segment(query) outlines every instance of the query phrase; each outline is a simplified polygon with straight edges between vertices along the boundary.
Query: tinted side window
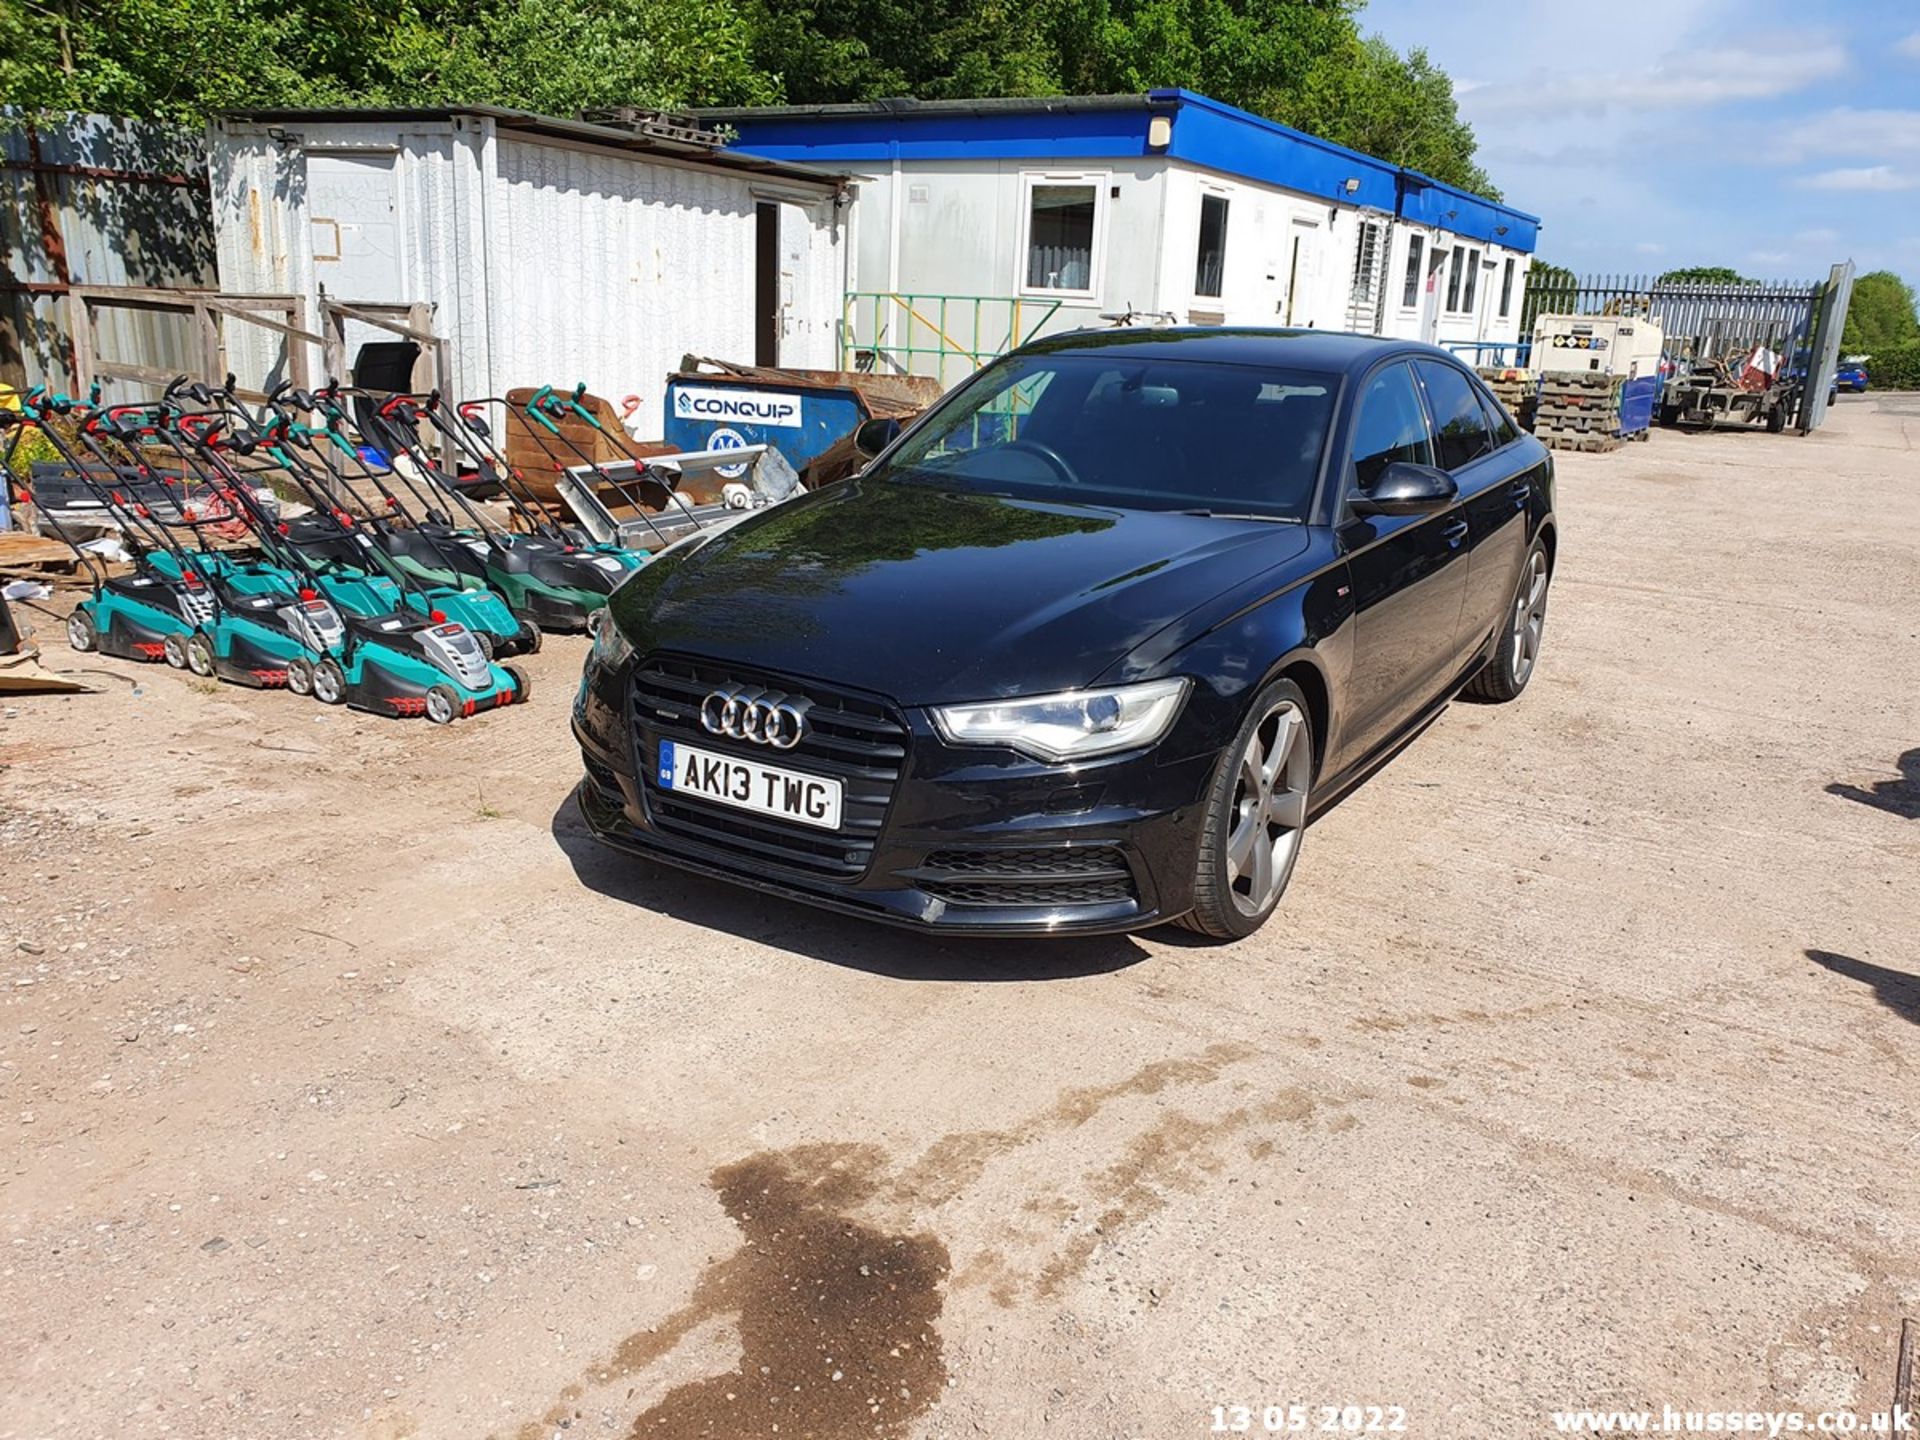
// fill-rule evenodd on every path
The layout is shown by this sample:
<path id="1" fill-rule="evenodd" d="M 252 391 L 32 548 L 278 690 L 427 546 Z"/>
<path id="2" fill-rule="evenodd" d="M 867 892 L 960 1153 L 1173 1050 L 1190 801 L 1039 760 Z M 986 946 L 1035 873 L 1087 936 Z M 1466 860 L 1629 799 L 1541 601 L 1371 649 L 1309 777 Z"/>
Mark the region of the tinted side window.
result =
<path id="1" fill-rule="evenodd" d="M 1461 372 L 1441 362 L 1421 360 L 1415 362 L 1426 388 L 1433 411 L 1439 466 L 1449 471 L 1460 468 L 1494 447 L 1486 416 L 1471 381 Z"/>
<path id="2" fill-rule="evenodd" d="M 1483 388 L 1479 388 L 1479 395 L 1491 426 L 1494 448 L 1501 448 L 1517 439 L 1519 433 L 1517 427 L 1504 408 Z"/>
<path id="3" fill-rule="evenodd" d="M 1386 466 L 1400 460 L 1433 465 L 1433 454 L 1426 417 L 1407 364 L 1395 363 L 1382 368 L 1368 381 L 1360 401 L 1353 442 L 1354 481 L 1361 490 L 1371 489 Z"/>

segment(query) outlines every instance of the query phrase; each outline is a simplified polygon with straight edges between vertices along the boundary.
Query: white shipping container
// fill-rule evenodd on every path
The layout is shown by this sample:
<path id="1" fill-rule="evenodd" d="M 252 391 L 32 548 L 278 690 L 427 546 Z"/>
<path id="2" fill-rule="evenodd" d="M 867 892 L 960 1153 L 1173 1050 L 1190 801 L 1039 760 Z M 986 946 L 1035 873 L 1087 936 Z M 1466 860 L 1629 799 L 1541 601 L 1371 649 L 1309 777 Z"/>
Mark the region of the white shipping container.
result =
<path id="1" fill-rule="evenodd" d="M 462 398 L 497 396 L 517 386 L 585 383 L 618 407 L 635 397 L 634 433 L 659 435 L 665 378 L 688 353 L 796 367 L 832 368 L 838 361 L 837 326 L 847 260 L 847 190 L 839 177 L 599 126 L 476 108 L 410 112 L 259 112 L 217 120 L 210 128 L 212 189 L 223 291 L 298 295 L 307 303 L 307 328 L 318 331 L 320 295 L 346 304 L 430 305 L 432 329 L 449 342 L 449 391 Z M 279 337 L 235 322 L 228 327 L 230 355 L 244 384 L 278 380 Z M 348 356 L 366 341 L 399 338 L 371 327 L 348 324 Z"/>

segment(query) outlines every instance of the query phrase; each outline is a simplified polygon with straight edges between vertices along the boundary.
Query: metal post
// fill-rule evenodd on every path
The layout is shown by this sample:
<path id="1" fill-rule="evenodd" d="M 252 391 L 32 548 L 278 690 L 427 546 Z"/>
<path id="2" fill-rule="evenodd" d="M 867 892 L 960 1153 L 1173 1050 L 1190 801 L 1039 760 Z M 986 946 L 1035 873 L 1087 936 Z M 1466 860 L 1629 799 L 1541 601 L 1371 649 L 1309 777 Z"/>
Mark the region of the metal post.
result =
<path id="1" fill-rule="evenodd" d="M 53 282 L 62 287 L 71 285 L 71 274 L 58 212 L 57 178 L 43 166 L 37 129 L 30 125 L 25 128 L 29 163 L 33 169 L 42 240 Z M 84 395 L 87 387 L 78 381 L 80 363 L 78 339 L 69 339 L 69 370 L 75 377 L 75 388 Z"/>
<path id="2" fill-rule="evenodd" d="M 95 356 L 95 336 L 92 308 L 85 297 L 70 290 L 66 297 L 69 326 L 69 350 L 74 387 L 77 393 L 84 395 L 89 393 L 94 376 Z"/>
<path id="3" fill-rule="evenodd" d="M 203 303 L 196 301 L 191 308 L 192 321 L 199 336 L 204 376 L 214 384 L 223 383 L 227 370 L 221 317 Z"/>

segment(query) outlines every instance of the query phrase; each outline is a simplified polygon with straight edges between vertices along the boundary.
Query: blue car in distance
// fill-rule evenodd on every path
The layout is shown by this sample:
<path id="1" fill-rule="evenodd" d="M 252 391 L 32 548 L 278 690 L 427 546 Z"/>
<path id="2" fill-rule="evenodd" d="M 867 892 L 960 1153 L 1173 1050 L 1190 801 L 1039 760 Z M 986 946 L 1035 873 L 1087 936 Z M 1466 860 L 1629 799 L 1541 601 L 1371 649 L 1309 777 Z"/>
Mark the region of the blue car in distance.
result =
<path id="1" fill-rule="evenodd" d="M 1864 394 L 1868 388 L 1868 374 L 1864 364 L 1842 362 L 1835 373 L 1835 389 Z"/>

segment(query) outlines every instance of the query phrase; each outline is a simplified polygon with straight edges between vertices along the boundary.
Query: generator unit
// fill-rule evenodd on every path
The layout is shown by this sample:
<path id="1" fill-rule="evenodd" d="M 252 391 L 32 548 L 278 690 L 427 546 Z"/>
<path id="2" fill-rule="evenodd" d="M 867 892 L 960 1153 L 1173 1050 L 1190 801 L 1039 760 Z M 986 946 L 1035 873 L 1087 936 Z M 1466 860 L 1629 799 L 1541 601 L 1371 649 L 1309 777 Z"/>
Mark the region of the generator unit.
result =
<path id="1" fill-rule="evenodd" d="M 1531 368 L 1543 373 L 1599 373 L 1627 380 L 1658 374 L 1665 337 L 1658 322 L 1642 317 L 1540 314 L 1534 324 Z"/>
<path id="2" fill-rule="evenodd" d="M 1664 335 L 1659 323 L 1645 317 L 1543 314 L 1535 318 L 1529 366 L 1539 374 L 1534 432 L 1553 447 L 1605 451 L 1629 438 L 1646 439 L 1661 393 Z"/>

